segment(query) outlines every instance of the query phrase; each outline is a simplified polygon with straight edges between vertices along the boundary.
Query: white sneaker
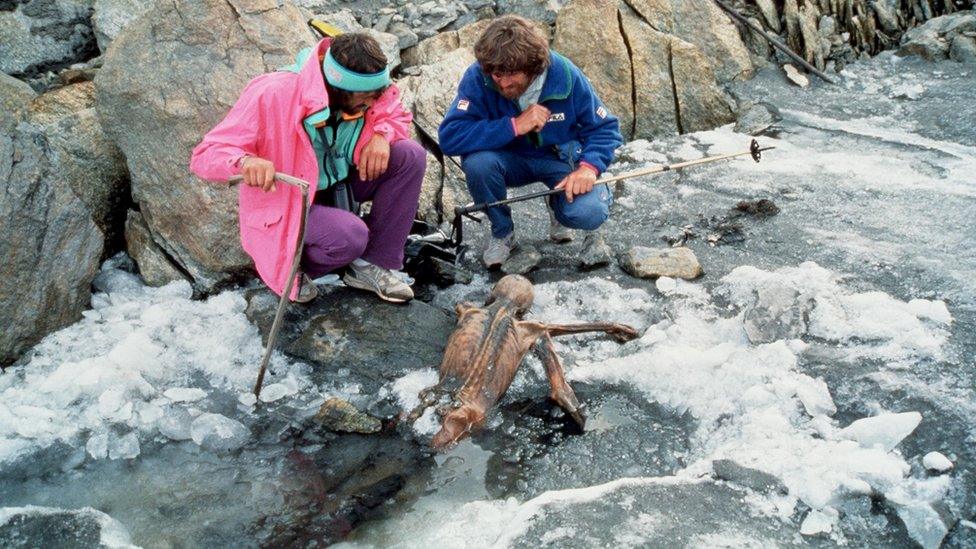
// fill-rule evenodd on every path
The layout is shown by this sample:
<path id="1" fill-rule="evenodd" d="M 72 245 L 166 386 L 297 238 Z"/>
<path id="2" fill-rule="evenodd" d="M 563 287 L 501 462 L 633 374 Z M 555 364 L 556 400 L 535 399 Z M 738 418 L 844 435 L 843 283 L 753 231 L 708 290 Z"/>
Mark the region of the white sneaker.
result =
<path id="1" fill-rule="evenodd" d="M 551 207 L 547 206 L 550 221 L 549 236 L 550 240 L 557 243 L 566 243 L 572 241 L 574 237 L 572 229 L 559 223 L 555 216 L 554 210 Z"/>
<path id="2" fill-rule="evenodd" d="M 502 238 L 496 238 L 489 235 L 489 240 L 483 255 L 483 260 L 487 268 L 492 269 L 500 267 L 509 257 L 514 246 L 514 232 Z"/>
<path id="3" fill-rule="evenodd" d="M 373 292 L 382 299 L 390 302 L 401 303 L 411 300 L 414 296 L 412 289 L 392 271 L 366 262 L 359 265 L 354 262 L 349 265 L 343 280 L 347 286 Z"/>

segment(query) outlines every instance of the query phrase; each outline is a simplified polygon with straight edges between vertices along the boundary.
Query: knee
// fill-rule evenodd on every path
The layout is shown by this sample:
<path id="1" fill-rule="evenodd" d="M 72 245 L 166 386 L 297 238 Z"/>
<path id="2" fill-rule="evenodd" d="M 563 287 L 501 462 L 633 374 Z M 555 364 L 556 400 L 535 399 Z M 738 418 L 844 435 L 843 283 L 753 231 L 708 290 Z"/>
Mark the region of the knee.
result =
<path id="1" fill-rule="evenodd" d="M 354 216 L 350 216 L 354 218 L 343 223 L 338 223 L 329 229 L 330 252 L 337 262 L 346 264 L 362 256 L 368 243 L 369 233 L 368 228 L 362 220 Z"/>
<path id="2" fill-rule="evenodd" d="M 610 194 L 604 189 L 594 189 L 591 193 L 576 198 L 573 203 L 568 203 L 564 198 L 560 197 L 559 205 L 554 209 L 558 221 L 565 226 L 575 229 L 588 230 L 594 230 L 601 226 L 609 217 L 610 200 L 608 196 L 604 197 L 598 195 L 602 193 Z M 589 196 L 595 192 L 598 196 Z"/>
<path id="3" fill-rule="evenodd" d="M 417 142 L 411 139 L 402 139 L 391 144 L 390 151 L 390 164 L 399 165 L 407 169 L 419 170 L 422 174 L 426 167 L 427 158 L 425 149 Z"/>
<path id="4" fill-rule="evenodd" d="M 462 157 L 462 168 L 469 183 L 473 181 L 482 181 L 493 174 L 502 172 L 502 163 L 500 155 L 493 151 L 478 151 Z"/>

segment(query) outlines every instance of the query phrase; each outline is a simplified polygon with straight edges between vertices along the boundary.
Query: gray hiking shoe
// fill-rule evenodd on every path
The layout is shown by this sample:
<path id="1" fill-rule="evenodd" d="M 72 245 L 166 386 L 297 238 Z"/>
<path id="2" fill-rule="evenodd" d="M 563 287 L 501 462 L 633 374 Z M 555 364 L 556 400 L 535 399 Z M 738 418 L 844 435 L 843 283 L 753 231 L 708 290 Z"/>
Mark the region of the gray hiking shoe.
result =
<path id="1" fill-rule="evenodd" d="M 502 238 L 496 238 L 489 235 L 489 240 L 483 255 L 483 260 L 487 268 L 492 269 L 500 267 L 509 257 L 514 246 L 514 232 Z"/>
<path id="2" fill-rule="evenodd" d="M 606 243 L 600 230 L 595 230 L 586 232 L 580 256 L 579 266 L 584 269 L 589 269 L 606 265 L 610 263 L 612 258 L 612 251 Z"/>
<path id="3" fill-rule="evenodd" d="M 413 299 L 414 294 L 411 288 L 391 271 L 369 263 L 364 266 L 358 266 L 353 263 L 349 265 L 343 280 L 347 286 L 373 292 L 382 299 L 394 303 L 401 303 Z"/>
<path id="4" fill-rule="evenodd" d="M 308 275 L 302 273 L 301 278 L 301 285 L 298 294 L 294 300 L 294 302 L 305 304 L 314 300 L 318 295 L 318 288 Z"/>
<path id="5" fill-rule="evenodd" d="M 549 236 L 550 240 L 557 243 L 566 243 L 572 241 L 574 237 L 572 229 L 559 223 L 555 216 L 554 211 L 551 207 L 547 206 L 550 221 Z"/>

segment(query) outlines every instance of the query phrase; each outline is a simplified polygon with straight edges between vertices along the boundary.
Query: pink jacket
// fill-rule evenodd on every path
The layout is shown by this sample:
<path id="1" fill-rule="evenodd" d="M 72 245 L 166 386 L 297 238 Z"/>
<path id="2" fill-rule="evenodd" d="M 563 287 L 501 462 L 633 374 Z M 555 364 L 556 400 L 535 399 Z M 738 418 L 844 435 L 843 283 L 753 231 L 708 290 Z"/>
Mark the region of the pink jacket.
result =
<path id="1" fill-rule="evenodd" d="M 316 45 L 298 73 L 283 71 L 260 75 L 251 81 L 224 119 L 205 136 L 192 152 L 190 170 L 202 179 L 223 182 L 240 172 L 237 163 L 244 154 L 265 158 L 273 163 L 277 171 L 308 181 L 311 185 L 309 200 L 313 199 L 319 173 L 317 157 L 302 122 L 305 118 L 326 108 L 329 103 L 320 63 L 332 40 L 325 38 Z M 241 184 L 239 194 L 239 215 L 241 242 L 244 250 L 252 257 L 258 274 L 271 290 L 280 295 L 285 287 L 300 227 L 301 191 L 293 186 L 279 183 L 274 193 Z M 407 137 L 412 116 L 399 102 L 399 89 L 392 84 L 365 114 L 364 126 L 354 151 L 354 163 L 358 163 L 361 150 L 374 134 L 383 135 L 390 143 Z M 294 285 L 290 298 L 296 297 L 298 284 Z"/>

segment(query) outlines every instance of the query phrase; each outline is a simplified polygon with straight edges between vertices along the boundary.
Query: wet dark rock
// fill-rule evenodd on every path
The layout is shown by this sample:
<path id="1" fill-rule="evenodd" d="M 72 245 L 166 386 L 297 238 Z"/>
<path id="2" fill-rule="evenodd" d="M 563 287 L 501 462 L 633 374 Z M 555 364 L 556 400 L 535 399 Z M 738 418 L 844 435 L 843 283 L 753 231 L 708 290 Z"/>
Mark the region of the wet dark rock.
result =
<path id="1" fill-rule="evenodd" d="M 129 543 L 129 535 L 120 524 L 106 514 L 93 509 L 73 510 L 39 507 L 26 507 L 15 510 L 0 523 L 0 546 L 8 548 L 47 547 L 69 547 L 82 549 L 120 546 Z"/>
<path id="2" fill-rule="evenodd" d="M 362 385 L 362 394 L 373 395 L 383 386 L 414 370 L 435 367 L 440 363 L 447 340 L 454 327 L 454 317 L 440 309 L 416 300 L 400 305 L 383 302 L 372 294 L 340 287 L 320 287 L 320 296 L 308 305 L 292 304 L 286 312 L 277 347 L 287 353 L 315 365 L 313 378 L 331 382 L 339 380 Z M 278 300 L 269 290 L 255 290 L 247 293 L 248 305 L 246 314 L 259 328 L 265 341 L 273 319 Z"/>
<path id="3" fill-rule="evenodd" d="M 685 247 L 654 249 L 641 246 L 636 246 L 620 256 L 619 261 L 621 268 L 630 275 L 640 278 L 655 278 L 663 276 L 692 280 L 702 275 L 703 271 L 693 251 Z"/>
<path id="4" fill-rule="evenodd" d="M 534 246 L 526 244 L 521 244 L 515 250 L 507 261 L 502 265 L 501 270 L 507 274 L 519 274 L 523 275 L 531 271 L 537 267 L 542 258 L 541 254 Z"/>
<path id="5" fill-rule="evenodd" d="M 543 397 L 529 401 L 520 400 L 500 408 L 502 423 L 475 436 L 476 444 L 494 453 L 489 459 L 486 484 L 493 497 L 533 497 L 545 491 L 596 485 L 624 477 L 667 476 L 684 467 L 681 457 L 688 453 L 688 437 L 695 423 L 688 415 L 678 415 L 647 399 L 633 389 L 623 386 L 594 386 L 574 382 L 574 390 L 585 407 L 587 426 L 584 432 L 554 403 Z M 594 467 L 593 462 L 598 459 L 602 466 Z"/>
<path id="6" fill-rule="evenodd" d="M 685 481 L 671 478 L 626 480 L 593 493 L 591 497 L 581 494 L 570 499 L 540 504 L 546 520 L 533 522 L 524 533 L 519 534 L 512 544 L 519 547 L 540 546 L 547 543 L 562 547 L 602 547 L 619 546 L 629 539 L 643 546 L 673 546 L 677 543 L 689 546 L 718 546 L 730 542 L 735 546 L 804 546 L 804 540 L 796 539 L 797 526 L 776 516 L 766 516 L 756 512 L 748 505 L 743 504 L 744 491 L 731 486 L 705 481 Z"/>
<path id="7" fill-rule="evenodd" d="M 342 540 L 357 524 L 376 515 L 383 504 L 400 492 L 410 476 L 415 475 L 425 461 L 426 455 L 418 445 L 395 436 L 363 435 L 342 435 L 313 450 L 292 450 L 280 466 L 280 473 L 276 481 L 285 505 L 257 520 L 253 526 L 256 538 L 263 547 L 310 547 L 327 545 Z"/>
<path id="8" fill-rule="evenodd" d="M 347 401 L 339 398 L 332 398 L 323 403 L 314 419 L 327 429 L 339 432 L 369 434 L 378 432 L 383 428 L 380 420 L 369 415 L 361 412 L 354 406 Z"/>
<path id="9" fill-rule="evenodd" d="M 731 460 L 725 459 L 712 461 L 712 467 L 716 478 L 727 481 L 758 492 L 787 494 L 788 490 L 781 480 L 768 473 L 755 469 L 743 466 Z"/>

